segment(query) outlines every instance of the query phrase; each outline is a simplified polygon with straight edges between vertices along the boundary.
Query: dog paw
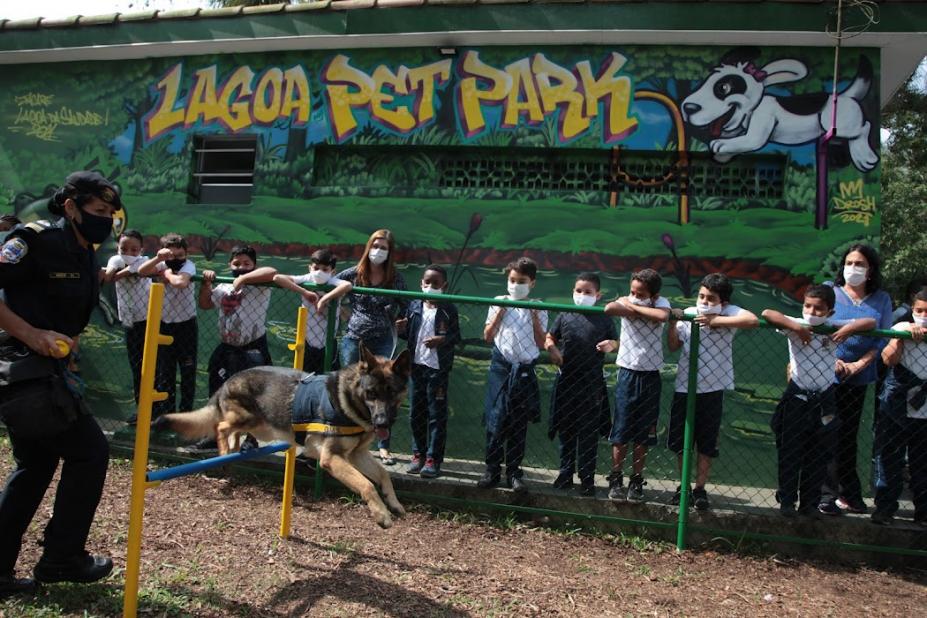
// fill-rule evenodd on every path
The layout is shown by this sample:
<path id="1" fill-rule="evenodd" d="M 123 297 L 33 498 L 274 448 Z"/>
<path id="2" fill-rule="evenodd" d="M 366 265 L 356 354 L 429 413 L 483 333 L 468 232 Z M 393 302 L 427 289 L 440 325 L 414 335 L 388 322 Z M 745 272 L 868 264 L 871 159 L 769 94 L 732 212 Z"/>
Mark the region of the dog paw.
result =
<path id="1" fill-rule="evenodd" d="M 397 517 L 403 517 L 406 515 L 406 511 L 402 505 L 397 502 L 390 504 L 388 502 L 388 507 L 391 513 Z"/>
<path id="2" fill-rule="evenodd" d="M 393 521 L 389 514 L 384 513 L 380 515 L 376 515 L 375 518 L 376 523 L 383 529 L 388 529 L 393 526 Z"/>

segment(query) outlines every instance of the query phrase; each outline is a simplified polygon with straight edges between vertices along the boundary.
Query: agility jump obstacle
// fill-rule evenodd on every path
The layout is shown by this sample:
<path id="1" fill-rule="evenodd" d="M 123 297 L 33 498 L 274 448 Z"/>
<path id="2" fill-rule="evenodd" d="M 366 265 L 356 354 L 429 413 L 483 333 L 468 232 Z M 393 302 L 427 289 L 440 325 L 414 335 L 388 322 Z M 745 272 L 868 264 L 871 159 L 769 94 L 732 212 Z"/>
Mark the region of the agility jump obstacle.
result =
<path id="1" fill-rule="evenodd" d="M 242 453 L 233 453 L 149 472 L 148 461 L 152 407 L 153 402 L 166 399 L 166 393 L 156 391 L 154 383 L 158 346 L 173 344 L 173 338 L 160 333 L 164 291 L 163 284 L 153 282 L 150 287 L 137 413 L 137 425 L 134 450 L 123 612 L 123 618 L 133 618 L 137 615 L 142 533 L 146 490 L 159 486 L 161 482 L 219 467 L 230 463 L 252 459 L 286 450 L 279 536 L 285 538 L 289 537 L 295 474 L 296 448 L 286 442 L 277 442 Z M 302 370 L 305 345 L 305 335 L 308 313 L 304 306 L 298 309 L 295 341 L 287 347 L 294 352 L 294 368 Z M 325 370 L 331 369 L 337 304 L 332 304 L 328 309 L 327 342 L 324 363 Z M 320 497 L 324 478 L 321 469 L 317 466 L 314 495 Z M 293 431 L 305 431 L 309 424 L 296 424 Z"/>

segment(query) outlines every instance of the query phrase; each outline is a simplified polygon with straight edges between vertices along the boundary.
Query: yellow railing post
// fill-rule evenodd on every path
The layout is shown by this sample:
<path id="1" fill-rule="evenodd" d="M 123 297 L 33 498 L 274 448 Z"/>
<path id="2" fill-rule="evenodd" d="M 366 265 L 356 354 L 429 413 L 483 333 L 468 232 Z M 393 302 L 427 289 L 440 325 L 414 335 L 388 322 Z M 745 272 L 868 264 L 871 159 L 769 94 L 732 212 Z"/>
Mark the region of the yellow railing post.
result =
<path id="1" fill-rule="evenodd" d="M 137 413 L 137 425 L 134 450 L 128 540 L 127 548 L 123 614 L 124 618 L 134 618 L 137 613 L 141 542 L 144 512 L 145 491 L 148 486 L 146 479 L 152 407 L 153 402 L 166 399 L 166 393 L 155 392 L 155 376 L 158 345 L 170 345 L 173 341 L 173 337 L 161 335 L 160 330 L 164 291 L 163 284 L 153 283 L 150 287 Z"/>
<path id="2" fill-rule="evenodd" d="M 279 533 L 280 538 L 288 538 L 290 529 L 293 493 L 295 480 L 295 469 L 296 449 L 292 445 L 285 453 L 285 468 L 280 528 Z M 295 342 L 288 345 L 289 349 L 294 351 L 294 369 L 302 370 L 305 350 L 305 340 L 308 312 L 304 306 L 300 306 L 298 310 Z"/>

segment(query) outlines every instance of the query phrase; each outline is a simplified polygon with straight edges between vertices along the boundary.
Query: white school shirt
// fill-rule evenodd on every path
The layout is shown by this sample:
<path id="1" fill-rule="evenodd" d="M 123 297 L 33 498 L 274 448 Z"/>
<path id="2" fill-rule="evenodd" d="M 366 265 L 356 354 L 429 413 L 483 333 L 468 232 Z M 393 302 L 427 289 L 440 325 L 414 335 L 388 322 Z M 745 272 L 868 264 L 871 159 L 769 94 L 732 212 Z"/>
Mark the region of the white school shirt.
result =
<path id="1" fill-rule="evenodd" d="M 192 282 L 185 288 L 177 288 L 164 281 L 165 289 L 162 316 L 162 321 L 166 323 L 179 323 L 187 321 L 196 317 L 196 302 L 194 292 L 194 286 Z M 196 268 L 192 261 L 187 259 L 178 274 L 185 273 L 191 276 L 196 275 Z M 168 269 L 164 262 L 158 262 L 157 271 L 162 272 Z"/>
<path id="2" fill-rule="evenodd" d="M 302 297 L 302 306 L 306 307 L 308 311 L 305 339 L 307 346 L 317 349 L 321 349 L 325 348 L 327 325 L 327 314 L 320 314 L 314 305 L 304 297 Z M 293 282 L 297 284 L 309 283 L 313 283 L 308 273 L 306 274 L 292 277 Z M 333 286 L 337 286 L 345 281 L 332 276 L 327 283 Z M 336 311 L 336 315 L 335 330 L 338 330 L 340 319 L 340 312 Z M 338 304 L 341 299 L 336 299 L 333 303 Z"/>
<path id="3" fill-rule="evenodd" d="M 532 310 L 524 308 L 505 307 L 505 312 L 494 338 L 494 344 L 500 351 L 504 359 L 510 363 L 532 363 L 539 355 L 539 350 L 534 338 L 534 332 L 531 314 Z M 537 310 L 541 329 L 546 333 L 548 321 L 547 310 Z M 490 324 L 501 307 L 495 306 L 490 306 L 487 316 L 486 325 Z M 513 300 L 507 295 L 494 297 L 497 299 Z M 528 299 L 521 299 L 530 302 Z"/>
<path id="4" fill-rule="evenodd" d="M 267 313 L 272 289 L 268 287 L 243 286 L 236 294 L 231 283 L 223 283 L 214 287 L 211 294 L 211 300 L 218 310 L 218 326 L 221 340 L 227 344 L 240 347 L 253 342 L 265 334 Z"/>
<path id="5" fill-rule="evenodd" d="M 927 380 L 927 341 L 917 342 L 909 339 L 903 340 L 901 357 L 899 363 L 911 372 L 921 380 Z M 922 419 L 927 419 L 927 405 L 919 409 L 915 409 L 909 405 L 907 407 L 907 415 L 909 418 Z M 910 323 L 901 322 L 892 327 L 893 330 L 900 330 L 900 326 Z M 909 399 L 915 394 L 913 388 L 909 394 Z"/>
<path id="6" fill-rule="evenodd" d="M 137 276 L 138 268 L 141 264 L 149 259 L 147 256 L 125 256 L 117 254 L 109 258 L 106 267 L 107 272 L 119 272 L 128 266 L 130 271 L 136 276 L 126 277 L 115 282 L 118 318 L 127 329 L 135 323 L 146 320 L 150 283 L 150 278 Z"/>
<path id="7" fill-rule="evenodd" d="M 831 339 L 830 335 L 812 334 L 812 339 L 807 345 L 803 343 L 797 334 L 791 331 L 781 330 L 779 332 L 787 337 L 790 361 L 791 380 L 795 385 L 804 390 L 817 392 L 825 390 L 833 384 L 835 375 L 836 352 L 838 344 Z M 829 319 L 824 323 L 829 326 L 840 327 L 852 322 L 852 319 Z M 805 326 L 809 325 L 804 319 L 786 316 L 794 322 Z"/>
<path id="8" fill-rule="evenodd" d="M 637 371 L 655 371 L 661 369 L 663 362 L 663 354 L 662 335 L 665 323 L 655 321 L 642 317 L 622 317 L 620 323 L 619 349 L 616 362 L 617 366 Z M 671 306 L 668 300 L 663 297 L 658 297 L 652 307 L 669 310 Z"/>
<path id="9" fill-rule="evenodd" d="M 734 389 L 734 372 L 732 356 L 733 341 L 736 329 L 727 327 L 711 328 L 706 327 L 700 329 L 700 338 L 698 362 L 697 394 Z M 676 325 L 677 334 L 682 342 L 682 349 L 679 356 L 675 386 L 675 392 L 687 393 L 688 384 L 689 352 L 691 323 L 687 321 L 678 321 Z M 726 317 L 735 316 L 741 311 L 740 307 L 729 304 L 722 309 L 720 315 Z M 685 313 L 695 312 L 697 308 L 688 308 Z"/>
<path id="10" fill-rule="evenodd" d="M 435 326 L 437 307 L 429 307 L 423 301 L 422 308 L 422 323 L 417 337 L 413 360 L 415 364 L 424 365 L 436 370 L 440 369 L 437 348 L 428 348 L 424 343 L 425 340 L 435 335 Z"/>

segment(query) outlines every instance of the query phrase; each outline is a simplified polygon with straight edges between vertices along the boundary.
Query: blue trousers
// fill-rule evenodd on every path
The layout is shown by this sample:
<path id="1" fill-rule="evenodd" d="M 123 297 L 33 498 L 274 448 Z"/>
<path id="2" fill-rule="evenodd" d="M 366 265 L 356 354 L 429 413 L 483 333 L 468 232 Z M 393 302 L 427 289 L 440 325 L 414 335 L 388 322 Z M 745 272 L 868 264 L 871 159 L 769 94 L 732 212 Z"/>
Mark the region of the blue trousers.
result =
<path id="1" fill-rule="evenodd" d="M 410 406 L 410 426 L 412 437 L 412 452 L 416 454 L 432 458 L 439 465 L 443 460 L 447 435 L 448 405 L 447 393 L 449 377 L 448 372 L 434 369 L 425 365 L 413 364 L 411 373 Z"/>
<path id="2" fill-rule="evenodd" d="M 875 507 L 877 512 L 892 515 L 899 509 L 898 501 L 903 487 L 903 472 L 905 452 L 907 451 L 911 490 L 915 508 L 915 520 L 922 521 L 927 520 L 927 419 L 896 418 L 880 412 L 876 420 L 873 462 L 874 470 L 873 480 L 875 492 Z"/>
<path id="3" fill-rule="evenodd" d="M 359 359 L 359 344 L 362 340 L 367 350 L 376 355 L 389 358 L 393 352 L 394 340 L 391 334 L 387 334 L 370 338 L 360 339 L 346 336 L 342 338 L 340 346 L 341 367 L 346 367 L 351 364 L 356 363 Z M 390 438 L 386 439 L 377 441 L 377 447 L 380 449 L 390 449 Z"/>
<path id="4" fill-rule="evenodd" d="M 488 472 L 495 476 L 500 476 L 502 464 L 506 464 L 506 475 L 510 478 L 522 477 L 521 464 L 525 456 L 528 422 L 538 422 L 540 415 L 539 391 L 533 364 L 512 365 L 505 361 L 499 351 L 494 348 L 487 381 L 484 421 L 486 429 L 486 448 L 485 461 Z"/>

